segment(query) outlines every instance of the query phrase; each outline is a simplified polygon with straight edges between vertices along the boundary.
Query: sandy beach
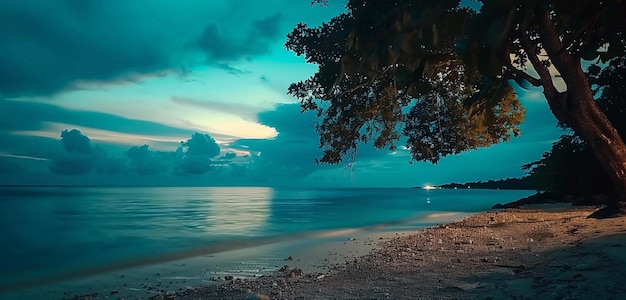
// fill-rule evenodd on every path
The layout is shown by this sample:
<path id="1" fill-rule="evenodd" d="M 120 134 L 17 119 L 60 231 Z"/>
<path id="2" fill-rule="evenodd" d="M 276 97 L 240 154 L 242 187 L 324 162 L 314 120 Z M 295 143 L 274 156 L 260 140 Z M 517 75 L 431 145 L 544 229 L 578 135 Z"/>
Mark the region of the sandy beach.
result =
<path id="1" fill-rule="evenodd" d="M 406 223 L 395 227 L 333 230 L 286 242 L 273 243 L 153 265 L 138 269 L 123 269 L 104 274 L 32 289 L 20 290 L 3 295 L 10 299 L 70 299 L 75 300 L 116 299 L 623 299 L 626 295 L 626 286 L 621 283 L 626 273 L 626 218 L 594 219 L 586 218 L 598 207 L 572 207 L 561 204 L 533 206 L 474 214 L 432 213 L 418 223 Z"/>
<path id="2" fill-rule="evenodd" d="M 221 284 L 192 289 L 167 291 L 150 297 L 154 299 L 593 299 L 624 299 L 626 288 L 622 282 L 626 272 L 626 218 L 602 219 L 586 219 L 597 207 L 569 207 L 544 205 L 540 206 L 481 213 L 467 217 L 457 222 L 408 232 L 380 233 L 348 239 L 338 252 L 328 251 L 328 271 L 309 271 L 297 255 L 311 255 L 304 253 L 296 254 L 274 273 L 250 280 L 229 277 Z M 369 253 L 361 255 L 346 252 L 372 245 Z M 337 263 L 333 256 L 340 256 Z"/>

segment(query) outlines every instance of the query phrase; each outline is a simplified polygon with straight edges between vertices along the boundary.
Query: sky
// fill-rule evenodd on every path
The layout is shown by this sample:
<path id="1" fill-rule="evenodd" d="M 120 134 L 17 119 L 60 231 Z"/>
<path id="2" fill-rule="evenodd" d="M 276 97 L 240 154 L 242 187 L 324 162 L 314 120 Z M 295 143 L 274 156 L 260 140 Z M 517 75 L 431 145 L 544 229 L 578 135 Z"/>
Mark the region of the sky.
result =
<path id="1" fill-rule="evenodd" d="M 314 114 L 302 113 L 298 101 L 287 93 L 288 84 L 305 79 L 314 74 L 317 68 L 284 48 L 287 34 L 300 22 L 314 27 L 344 11 L 342 1 L 330 1 L 330 7 L 311 6 L 309 0 L 221 1 L 191 0 L 165 1 L 139 0 L 5 0 L 0 2 L 0 79 L 0 185 L 215 185 L 401 187 L 517 177 L 524 175 L 519 166 L 539 159 L 562 133 L 539 90 L 518 90 L 526 111 L 526 120 L 522 127 L 522 136 L 509 142 L 443 159 L 436 165 L 410 162 L 408 150 L 378 151 L 367 145 L 359 148 L 356 162 L 349 168 L 344 165 L 316 165 L 313 160 L 321 155 L 313 125 L 316 121 Z"/>

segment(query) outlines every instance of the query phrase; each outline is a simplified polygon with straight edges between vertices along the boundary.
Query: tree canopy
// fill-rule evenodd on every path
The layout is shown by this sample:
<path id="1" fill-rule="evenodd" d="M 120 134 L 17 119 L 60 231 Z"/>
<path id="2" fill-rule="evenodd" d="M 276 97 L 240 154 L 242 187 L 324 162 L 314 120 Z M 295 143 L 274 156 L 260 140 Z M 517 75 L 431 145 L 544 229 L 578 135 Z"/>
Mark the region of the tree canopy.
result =
<path id="1" fill-rule="evenodd" d="M 372 142 L 377 147 L 395 149 L 402 133 L 406 138 L 406 144 L 415 160 L 426 160 L 435 163 L 443 156 L 508 140 L 513 136 L 519 135 L 519 124 L 523 121 L 524 111 L 510 87 L 501 88 L 499 101 L 481 111 L 466 110 L 463 103 L 476 93 L 482 77 L 474 70 L 469 70 L 455 51 L 455 42 L 464 36 L 464 27 L 473 13 L 467 8 L 451 8 L 447 16 L 421 16 L 417 12 L 424 9 L 442 9 L 437 1 L 393 3 L 382 1 L 366 2 L 352 1 L 348 4 L 349 12 L 338 16 L 316 28 L 309 28 L 303 24 L 298 25 L 288 37 L 286 47 L 319 66 L 318 72 L 307 80 L 292 84 L 288 91 L 300 99 L 304 110 L 315 110 L 321 119 L 316 128 L 320 135 L 320 145 L 324 151 L 321 162 L 338 163 L 346 156 L 353 156 L 360 142 Z M 427 31 L 425 25 L 415 25 L 415 21 L 430 23 Z"/>
<path id="2" fill-rule="evenodd" d="M 478 9 L 461 6 L 459 0 L 399 0 L 393 1 L 349 0 L 346 12 L 313 29 L 301 23 L 288 36 L 286 47 L 320 67 L 310 79 L 290 85 L 289 92 L 301 100 L 303 109 L 316 111 L 320 118 L 317 129 L 323 151 L 322 162 L 339 163 L 345 157 L 353 156 L 359 143 L 372 141 L 376 147 L 394 149 L 403 135 L 414 159 L 435 162 L 442 156 L 497 143 L 518 135 L 524 112 L 511 86 L 513 82 L 524 88 L 541 87 L 552 112 L 559 121 L 574 129 L 599 159 L 626 200 L 626 146 L 613 126 L 595 103 L 589 77 L 583 70 L 582 61 L 598 64 L 605 64 L 625 55 L 626 1 L 616 0 L 595 1 L 577 0 L 478 0 Z M 559 87 L 556 77 L 565 83 Z"/>

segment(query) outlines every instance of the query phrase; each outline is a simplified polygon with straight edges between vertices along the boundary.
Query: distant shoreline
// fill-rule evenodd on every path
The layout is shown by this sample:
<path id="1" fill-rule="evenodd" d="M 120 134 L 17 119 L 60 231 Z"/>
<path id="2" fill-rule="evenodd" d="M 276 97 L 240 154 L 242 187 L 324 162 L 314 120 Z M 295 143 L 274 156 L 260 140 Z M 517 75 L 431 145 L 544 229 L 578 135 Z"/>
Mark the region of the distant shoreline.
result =
<path id="1" fill-rule="evenodd" d="M 461 183 L 455 183 L 455 182 L 439 185 L 431 185 L 417 186 L 411 187 L 417 189 L 477 189 L 500 190 L 542 190 L 542 188 L 528 177 L 524 177 L 522 178 L 510 178 L 497 180 L 481 181 Z"/>

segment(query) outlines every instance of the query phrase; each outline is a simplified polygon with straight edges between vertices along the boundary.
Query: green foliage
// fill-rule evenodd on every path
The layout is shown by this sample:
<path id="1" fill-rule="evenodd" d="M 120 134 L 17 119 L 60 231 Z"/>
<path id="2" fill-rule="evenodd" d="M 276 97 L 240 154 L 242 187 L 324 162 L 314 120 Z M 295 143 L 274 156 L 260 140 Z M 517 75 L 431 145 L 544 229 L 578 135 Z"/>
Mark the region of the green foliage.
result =
<path id="1" fill-rule="evenodd" d="M 554 143 L 550 151 L 544 153 L 540 160 L 522 166 L 522 170 L 527 170 L 530 177 L 534 179 L 536 182 L 540 182 L 545 191 L 557 194 L 561 196 L 570 193 L 573 186 L 581 182 L 581 171 L 590 154 L 586 147 L 580 139 L 573 135 L 564 135 L 558 141 Z"/>
<path id="2" fill-rule="evenodd" d="M 316 111 L 320 119 L 316 128 L 320 136 L 320 146 L 323 150 L 322 162 L 339 163 L 347 156 L 353 158 L 360 142 L 372 142 L 376 147 L 393 149 L 404 134 L 413 159 L 437 162 L 440 157 L 501 142 L 518 135 L 524 112 L 510 86 L 512 81 L 523 87 L 542 86 L 547 93 L 556 91 L 548 67 L 565 64 L 553 64 L 565 53 L 579 63 L 581 59 L 595 59 L 603 63 L 625 53 L 623 30 L 626 26 L 626 1 L 546 0 L 481 0 L 480 12 L 459 6 L 459 0 L 403 0 L 393 1 L 349 0 L 346 12 L 313 29 L 301 23 L 288 36 L 286 47 L 320 68 L 310 79 L 290 85 L 289 93 L 301 100 L 303 110 Z M 561 74 L 581 68 L 570 62 L 567 70 L 558 70 Z M 558 49 L 543 49 L 547 45 L 558 45 Z M 540 76 L 530 70 L 529 62 Z M 559 119 L 568 120 L 555 112 Z"/>
<path id="3" fill-rule="evenodd" d="M 375 147 L 395 150 L 402 133 L 407 139 L 406 146 L 410 149 L 414 159 L 436 162 L 443 156 L 496 143 L 518 135 L 524 112 L 508 84 L 502 86 L 503 101 L 496 101 L 488 109 L 469 111 L 462 106 L 481 79 L 479 73 L 467 71 L 454 49 L 456 40 L 462 37 L 465 23 L 473 13 L 469 10 L 457 8 L 459 1 L 423 1 L 416 3 L 409 1 L 392 2 L 386 1 L 350 1 L 348 5 L 349 12 L 338 16 L 316 28 L 309 28 L 301 23 L 288 36 L 286 47 L 299 55 L 304 55 L 307 62 L 317 64 L 319 68 L 317 73 L 307 80 L 292 84 L 288 92 L 300 99 L 304 110 L 316 111 L 320 120 L 316 127 L 320 137 L 320 146 L 324 151 L 321 161 L 327 163 L 339 163 L 347 156 L 353 158 L 358 144 L 372 142 Z"/>

